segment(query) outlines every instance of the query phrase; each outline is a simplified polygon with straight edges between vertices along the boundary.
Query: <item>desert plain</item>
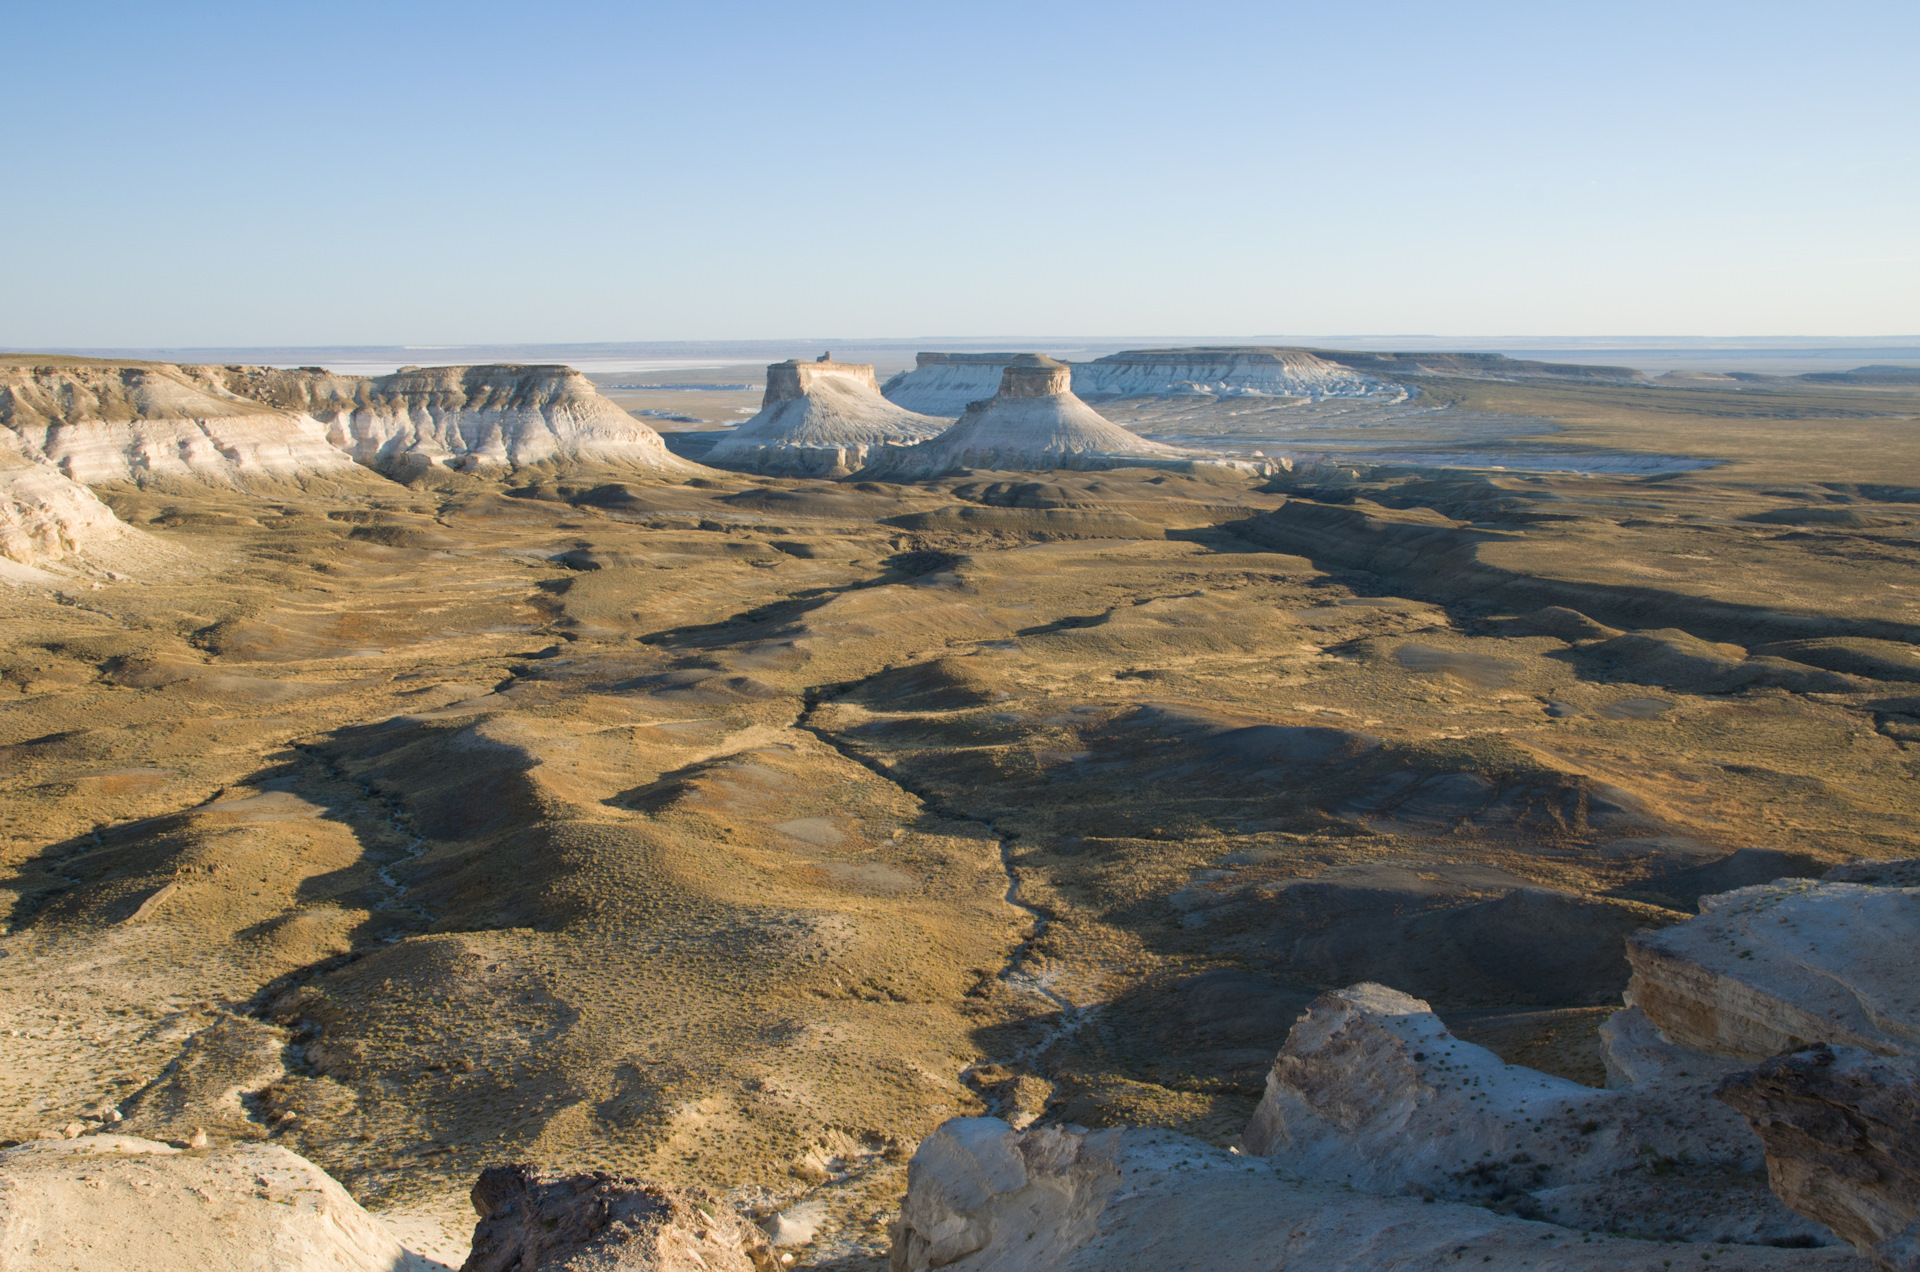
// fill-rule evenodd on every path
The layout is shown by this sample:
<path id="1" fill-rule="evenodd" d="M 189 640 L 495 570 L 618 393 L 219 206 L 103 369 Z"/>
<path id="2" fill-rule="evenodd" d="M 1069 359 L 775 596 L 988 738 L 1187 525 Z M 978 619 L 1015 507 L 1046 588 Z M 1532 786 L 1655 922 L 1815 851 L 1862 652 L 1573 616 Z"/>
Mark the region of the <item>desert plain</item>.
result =
<path id="1" fill-rule="evenodd" d="M 706 424 L 740 418 L 759 387 L 607 392 L 667 434 L 679 468 L 596 459 L 97 477 L 84 483 L 129 531 L 105 551 L 77 551 L 0 589 L 0 1143 L 81 1126 L 167 1141 L 270 1142 L 315 1162 L 421 1253 L 459 1264 L 475 1220 L 466 1194 L 483 1167 L 511 1160 L 703 1187 L 789 1240 L 798 1268 L 883 1268 L 914 1148 L 948 1118 L 995 1115 L 1015 1126 L 1162 1127 L 1220 1147 L 1239 1144 L 1287 1031 L 1323 991 L 1372 981 L 1427 1001 L 1460 1038 L 1552 1076 L 1606 1086 L 1598 1029 L 1627 988 L 1626 937 L 1686 921 L 1703 896 L 1864 860 L 1911 857 L 1920 723 L 1920 384 L 1898 375 L 1785 377 L 1508 375 L 1436 360 L 1384 370 L 1408 395 L 1376 403 L 1163 393 L 1094 403 L 1106 418 L 1145 437 L 1253 464 L 794 477 L 700 467 Z M 122 375 L 121 366 L 19 354 L 0 367 L 19 376 Z M 679 377 L 742 384 L 735 367 Z"/>

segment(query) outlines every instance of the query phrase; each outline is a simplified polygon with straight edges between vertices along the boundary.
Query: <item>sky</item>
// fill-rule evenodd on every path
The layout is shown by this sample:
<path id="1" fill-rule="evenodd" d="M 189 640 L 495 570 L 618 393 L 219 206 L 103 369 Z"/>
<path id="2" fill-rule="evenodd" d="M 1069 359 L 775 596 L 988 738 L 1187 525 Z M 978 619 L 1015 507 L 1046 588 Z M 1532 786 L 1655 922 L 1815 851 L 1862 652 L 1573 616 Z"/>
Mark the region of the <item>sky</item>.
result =
<path id="1" fill-rule="evenodd" d="M 67 3 L 10 6 L 0 116 L 11 175 L 0 201 L 0 345 L 18 348 L 628 341 L 1025 334 L 1884 335 L 1920 332 L 1920 6 L 1886 3 L 1393 3 L 728 3 Z"/>

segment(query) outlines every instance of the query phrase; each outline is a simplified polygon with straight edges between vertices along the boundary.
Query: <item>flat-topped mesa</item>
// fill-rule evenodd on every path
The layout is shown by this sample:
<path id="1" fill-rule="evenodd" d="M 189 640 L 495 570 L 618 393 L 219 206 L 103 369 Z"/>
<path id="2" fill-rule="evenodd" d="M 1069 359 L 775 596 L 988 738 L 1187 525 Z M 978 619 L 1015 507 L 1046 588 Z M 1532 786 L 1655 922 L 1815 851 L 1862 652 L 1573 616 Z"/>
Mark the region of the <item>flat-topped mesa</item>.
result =
<path id="1" fill-rule="evenodd" d="M 1073 389 L 1078 395 L 1093 400 L 1138 396 L 1244 396 L 1298 398 L 1317 401 L 1327 398 L 1370 397 L 1399 401 L 1406 396 L 1405 388 L 1296 348 L 1247 346 L 1217 346 L 1124 351 L 1073 366 Z"/>
<path id="2" fill-rule="evenodd" d="M 956 424 L 928 442 L 883 453 L 869 467 L 868 474 L 904 477 L 933 476 L 962 470 L 1039 471 L 1149 465 L 1184 467 L 1197 462 L 1230 463 L 1199 456 L 1147 440 L 1105 419 L 1071 392 L 1071 367 L 1041 354 L 1015 355 L 1002 370 L 998 393 L 990 399 L 972 402 Z"/>
<path id="3" fill-rule="evenodd" d="M 882 395 L 900 407 L 928 415 L 955 418 L 962 414 L 970 403 L 992 397 L 997 393 L 1003 369 L 1021 355 L 1013 352 L 955 353 L 921 351 L 916 356 L 916 369 L 892 376 L 881 389 Z"/>
<path id="4" fill-rule="evenodd" d="M 315 420 L 233 392 L 217 369 L 154 363 L 121 363 L 92 359 L 12 356 L 0 361 L 0 426 L 10 430 L 27 458 L 48 464 L 73 481 L 88 484 L 177 480 L 231 484 L 250 477 L 292 479 L 351 468 L 351 459 L 329 444 L 324 429 Z"/>
<path id="5" fill-rule="evenodd" d="M 705 470 L 670 453 L 657 432 L 601 395 L 586 375 L 563 365 L 493 364 L 404 369 L 378 378 L 332 376 L 318 370 L 274 371 L 257 368 L 229 368 L 227 378 L 232 388 L 318 420 L 328 442 L 359 463 L 385 472 L 404 473 L 438 465 L 461 470 L 562 461 L 595 462 L 683 475 Z"/>
<path id="6" fill-rule="evenodd" d="M 909 445 L 938 435 L 948 422 L 906 410 L 881 396 L 871 364 L 791 360 L 767 366 L 767 385 L 760 412 L 717 442 L 704 458 L 715 466 L 767 473 L 838 477 L 863 466 L 881 448 Z"/>

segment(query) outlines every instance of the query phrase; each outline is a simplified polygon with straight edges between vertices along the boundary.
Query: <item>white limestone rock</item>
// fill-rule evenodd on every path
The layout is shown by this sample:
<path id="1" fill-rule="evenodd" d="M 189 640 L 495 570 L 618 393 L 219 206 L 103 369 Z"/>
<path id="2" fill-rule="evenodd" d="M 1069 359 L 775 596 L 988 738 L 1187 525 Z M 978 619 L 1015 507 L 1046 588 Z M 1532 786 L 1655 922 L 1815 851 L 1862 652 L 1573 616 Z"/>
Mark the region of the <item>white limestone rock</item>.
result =
<path id="1" fill-rule="evenodd" d="M 1399 402 L 1408 396 L 1404 387 L 1352 370 L 1302 349 L 1255 347 L 1201 347 L 1125 351 L 1073 366 L 1072 387 L 1076 394 L 1089 401 L 1141 396 L 1283 397 L 1318 401 L 1328 398 L 1376 398 Z"/>
<path id="2" fill-rule="evenodd" d="M 913 412 L 952 419 L 962 414 L 971 403 L 993 397 L 998 392 L 1004 369 L 1023 354 L 1014 353 L 967 353 L 918 352 L 914 371 L 895 374 L 880 390 L 890 402 Z"/>
<path id="3" fill-rule="evenodd" d="M 0 1269 L 59 1269 L 66 1272 L 426 1272 L 444 1267 L 406 1251 L 384 1225 L 361 1208 L 334 1180 L 308 1161 L 277 1147 L 249 1143 L 192 1153 L 134 1136 L 103 1134 L 34 1142 L 0 1153 Z"/>
<path id="4" fill-rule="evenodd" d="M 326 441 L 357 463 L 401 477 L 436 464 L 462 470 L 563 461 L 604 463 L 674 475 L 695 475 L 710 471 L 670 453 L 656 431 L 602 396 L 585 375 L 563 365 L 497 365 L 408 368 L 377 378 L 333 376 L 316 368 L 287 371 L 230 367 L 225 378 L 234 389 L 316 421 Z"/>
<path id="5" fill-rule="evenodd" d="M 15 435 L 0 428 L 0 583 L 44 585 L 58 583 L 69 577 L 119 578 L 123 570 L 137 573 L 173 554 L 148 535 L 124 524 L 91 491 L 50 466 L 27 459 Z"/>
<path id="6" fill-rule="evenodd" d="M 1477 1268 L 1506 1272 L 1640 1272 L 1680 1266 L 1723 1266 L 1749 1272 L 1863 1272 L 1867 1265 L 1847 1248 L 1801 1249 L 1714 1246 L 1711 1265 L 1698 1263 L 1699 1247 L 1664 1241 L 1593 1237 L 1573 1229 L 1501 1215 L 1483 1207 L 1403 1196 L 1370 1196 L 1334 1183 L 1301 1179 L 1292 1162 L 1235 1155 L 1172 1132 L 1137 1129 L 1085 1130 L 1055 1127 L 1018 1132 L 998 1118 L 949 1120 L 924 1141 L 910 1162 L 908 1192 L 892 1235 L 891 1272 L 1161 1272 L 1182 1267 L 1222 1272 L 1377 1272 L 1381 1269 Z"/>
<path id="7" fill-rule="evenodd" d="M 1267 1090 L 1242 1140 L 1248 1152 L 1274 1157 L 1307 1177 L 1385 1194 L 1407 1193 L 1498 1206 L 1513 1213 L 1582 1228 L 1650 1233 L 1682 1240 L 1757 1244 L 1781 1240 L 1834 1241 L 1824 1229 L 1787 1210 L 1759 1181 L 1764 1148 L 1742 1119 L 1711 1099 L 1718 1073 L 1623 1089 L 1596 1089 L 1504 1062 L 1491 1052 L 1454 1037 L 1424 1002 L 1383 986 L 1364 984 L 1321 996 L 1296 1023 L 1269 1074 Z"/>
<path id="8" fill-rule="evenodd" d="M 721 439 L 705 457 L 712 465 L 758 472 L 816 476 L 841 476 L 865 465 L 878 448 L 922 442 L 946 429 L 948 421 L 908 411 L 881 396 L 871 364 L 790 361 L 769 366 L 761 411 Z"/>
<path id="9" fill-rule="evenodd" d="M 1708 1053 L 1752 1061 L 1817 1042 L 1858 1047 L 1880 1055 L 1920 1055 L 1920 976 L 1915 973 L 1914 950 L 1920 947 L 1920 888 L 1785 879 L 1701 899 L 1701 915 L 1685 923 L 1628 939 L 1628 959 L 1633 971 L 1627 995 L 1669 1042 Z"/>
<path id="10" fill-rule="evenodd" d="M 81 359 L 36 364 L 10 358 L 0 362 L 0 425 L 13 433 L 26 457 L 51 465 L 71 480 L 89 485 L 174 479 L 231 484 L 248 477 L 291 479 L 348 469 L 352 461 L 328 442 L 325 430 L 313 419 L 240 396 L 227 388 L 217 370 L 156 363 L 113 363 Z"/>
<path id="11" fill-rule="evenodd" d="M 957 423 L 936 437 L 914 446 L 888 450 L 869 465 L 870 474 L 898 477 L 929 476 L 965 469 L 1017 471 L 1112 467 L 1124 463 L 1192 464 L 1194 455 L 1145 439 L 1107 420 L 1073 394 L 1069 386 L 1071 374 L 1068 365 L 1040 355 L 1018 355 L 1002 369 L 999 390 L 991 399 L 971 403 Z"/>

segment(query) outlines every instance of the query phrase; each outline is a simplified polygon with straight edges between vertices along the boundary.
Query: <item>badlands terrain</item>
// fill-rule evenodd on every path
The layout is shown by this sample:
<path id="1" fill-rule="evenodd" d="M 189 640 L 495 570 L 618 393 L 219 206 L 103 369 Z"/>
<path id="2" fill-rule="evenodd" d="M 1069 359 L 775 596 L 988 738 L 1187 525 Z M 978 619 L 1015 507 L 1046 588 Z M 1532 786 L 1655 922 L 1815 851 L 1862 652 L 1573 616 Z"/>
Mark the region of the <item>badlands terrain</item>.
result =
<path id="1" fill-rule="evenodd" d="M 864 364 L 776 364 L 755 423 L 707 428 L 691 391 L 684 430 L 663 437 L 567 367 L 413 368 L 384 377 L 7 355 L 0 373 L 0 1144 L 137 1137 L 197 1152 L 297 1153 L 387 1224 L 361 1244 L 462 1263 L 487 1167 L 611 1172 L 689 1191 L 730 1251 L 768 1235 L 799 1268 L 1120 1266 L 1073 1231 L 1080 1161 L 1165 1174 L 1172 1213 L 1300 1216 L 1261 1193 L 1247 1163 L 1274 1151 L 1322 1038 L 1383 1026 L 1414 1067 L 1438 1044 L 1486 1047 L 1485 1083 L 1539 1080 L 1579 1134 L 1629 1050 L 1617 1012 L 1634 973 L 1649 996 L 1661 933 L 1698 931 L 1701 898 L 1920 854 L 1912 817 L 1920 727 L 1920 388 L 1909 374 L 1663 377 L 1472 356 L 1150 350 L 1093 363 L 939 354 L 884 384 Z M 1648 1266 L 1867 1267 L 1837 1235 L 1769 1193 L 1751 1131 L 1695 1085 L 1618 1113 L 1622 1125 L 1707 1126 L 1657 1160 L 1688 1165 L 1602 1197 L 1573 1166 L 1547 1182 L 1563 1211 L 1393 1174 L 1404 1144 L 1310 1136 L 1317 1169 L 1381 1198 L 1370 1214 L 1443 1212 L 1486 1263 L 1586 1247 L 1614 1239 L 1663 1244 Z M 1048 1189 L 1050 1264 L 971 1236 L 994 1205 L 1025 1215 L 1024 1173 L 961 1204 L 920 1180 L 993 1169 L 1013 1145 Z M 1641 1050 L 1721 1044 L 1635 1019 Z M 490 1174 L 487 1196 L 533 1195 L 539 1180 Z M 1672 990 L 1647 1015 L 1683 1022 Z M 1156 1266 L 1208 1266 L 1190 1249 Z"/>

